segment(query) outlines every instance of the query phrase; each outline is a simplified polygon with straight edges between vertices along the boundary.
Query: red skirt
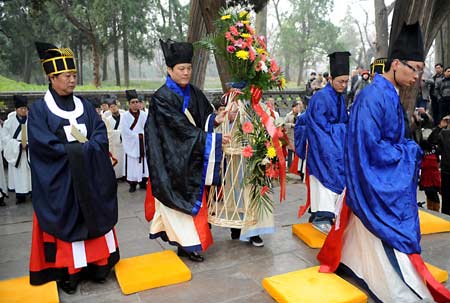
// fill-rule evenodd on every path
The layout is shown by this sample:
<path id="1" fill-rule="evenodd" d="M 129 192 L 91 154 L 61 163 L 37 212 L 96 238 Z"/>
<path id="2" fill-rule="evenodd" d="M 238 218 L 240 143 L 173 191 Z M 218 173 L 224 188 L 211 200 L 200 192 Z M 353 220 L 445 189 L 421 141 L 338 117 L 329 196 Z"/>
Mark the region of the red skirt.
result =
<path id="1" fill-rule="evenodd" d="M 30 285 L 40 285 L 52 281 L 90 279 L 99 281 L 106 278 L 112 268 L 119 261 L 120 257 L 116 235 L 114 229 L 103 236 L 83 241 L 70 242 L 66 242 L 41 230 L 36 215 L 33 213 L 33 221 L 32 240 L 30 260 Z"/>

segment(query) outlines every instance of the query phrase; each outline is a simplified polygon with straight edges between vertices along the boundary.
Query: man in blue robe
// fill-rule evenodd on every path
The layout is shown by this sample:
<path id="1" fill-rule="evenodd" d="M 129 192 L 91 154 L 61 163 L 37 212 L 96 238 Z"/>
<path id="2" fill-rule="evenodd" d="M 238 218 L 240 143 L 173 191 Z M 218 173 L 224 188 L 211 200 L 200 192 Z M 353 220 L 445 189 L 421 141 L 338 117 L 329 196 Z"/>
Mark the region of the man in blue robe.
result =
<path id="1" fill-rule="evenodd" d="M 314 227 L 323 233 L 327 234 L 331 228 L 335 215 L 335 205 L 342 197 L 345 188 L 344 171 L 344 141 L 348 117 L 344 97 L 349 79 L 349 52 L 335 52 L 329 55 L 330 63 L 331 81 L 311 98 L 306 112 L 299 117 L 297 123 L 297 135 L 301 128 L 305 132 L 304 141 L 307 145 L 307 153 L 306 160 L 307 170 L 308 202 L 311 206 L 312 215 L 310 219 Z M 304 149 L 299 147 L 297 142 L 297 150 Z"/>
<path id="2" fill-rule="evenodd" d="M 391 46 L 384 73 L 375 75 L 373 83 L 360 92 L 351 109 L 347 132 L 345 154 L 345 177 L 347 189 L 346 201 L 338 218 L 339 224 L 330 232 L 318 257 L 323 272 L 334 272 L 341 263 L 341 268 L 355 276 L 374 298 L 378 302 L 412 302 L 433 299 L 439 302 L 450 302 L 450 292 L 432 278 L 420 256 L 420 229 L 416 196 L 418 173 L 422 153 L 420 147 L 412 140 L 405 138 L 404 113 L 398 93 L 399 89 L 413 86 L 423 72 L 425 55 L 420 25 L 416 23 L 411 25 L 404 25 L 395 41 Z"/>
<path id="3" fill-rule="evenodd" d="M 119 259 L 118 245 L 114 229 L 118 216 L 117 193 L 117 185 L 108 150 L 108 139 L 105 125 L 90 102 L 73 95 L 77 75 L 73 52 L 67 48 L 58 48 L 52 44 L 36 42 L 36 45 L 41 62 L 50 83 L 44 97 L 31 105 L 28 122 L 29 149 L 33 192 L 32 204 L 34 209 L 31 253 L 30 260 L 30 283 L 35 286 L 56 280 L 61 288 L 69 294 L 75 293 L 78 282 L 82 279 L 89 279 L 102 283 Z"/>

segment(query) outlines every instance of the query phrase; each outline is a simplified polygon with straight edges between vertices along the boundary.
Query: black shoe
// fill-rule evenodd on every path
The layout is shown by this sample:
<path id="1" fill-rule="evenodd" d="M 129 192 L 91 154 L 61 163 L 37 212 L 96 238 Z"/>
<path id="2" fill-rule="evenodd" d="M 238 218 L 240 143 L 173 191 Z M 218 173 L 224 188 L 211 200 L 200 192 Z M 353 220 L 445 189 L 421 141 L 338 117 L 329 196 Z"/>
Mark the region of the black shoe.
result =
<path id="1" fill-rule="evenodd" d="M 187 257 L 191 260 L 195 262 L 202 262 L 204 261 L 204 257 L 198 253 L 196 252 L 187 252 L 184 250 L 180 248 L 178 248 L 177 255 L 181 257 Z"/>
<path id="2" fill-rule="evenodd" d="M 146 182 L 142 181 L 144 182 L 140 182 L 139 184 L 139 188 L 142 189 L 146 190 Z"/>
<path id="3" fill-rule="evenodd" d="M 423 206 L 424 206 L 426 202 L 425 201 L 423 202 L 417 202 L 418 206 L 419 207 L 423 208 Z"/>
<path id="4" fill-rule="evenodd" d="M 67 281 L 60 281 L 58 282 L 58 286 L 65 292 L 70 295 L 75 293 L 77 288 L 78 282 L 71 281 L 65 280 Z"/>
<path id="5" fill-rule="evenodd" d="M 131 183 L 133 184 L 130 184 L 129 192 L 132 193 L 136 191 L 136 185 L 138 184 L 135 183 Z"/>
<path id="6" fill-rule="evenodd" d="M 26 196 L 22 195 L 18 196 L 16 196 L 16 204 L 21 204 L 26 202 Z"/>
<path id="7" fill-rule="evenodd" d="M 0 207 L 2 207 L 6 206 L 6 203 L 4 201 L 4 196 L 0 198 Z"/>
<path id="8" fill-rule="evenodd" d="M 250 237 L 250 242 L 253 246 L 258 247 L 262 247 L 264 246 L 264 242 L 262 238 L 258 235 L 256 236 L 254 236 Z"/>
<path id="9" fill-rule="evenodd" d="M 231 239 L 235 240 L 240 238 L 241 230 L 242 229 L 231 228 Z"/>

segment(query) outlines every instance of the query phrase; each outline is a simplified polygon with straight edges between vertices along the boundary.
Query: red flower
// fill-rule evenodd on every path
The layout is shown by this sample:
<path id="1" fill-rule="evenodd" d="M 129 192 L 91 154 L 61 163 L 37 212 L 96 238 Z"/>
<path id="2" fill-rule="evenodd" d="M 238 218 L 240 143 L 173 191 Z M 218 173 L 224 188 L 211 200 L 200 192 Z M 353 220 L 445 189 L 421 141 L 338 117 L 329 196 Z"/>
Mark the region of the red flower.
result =
<path id="1" fill-rule="evenodd" d="M 265 185 L 266 186 L 264 186 L 260 189 L 260 193 L 262 197 L 264 195 L 269 191 L 269 187 Z"/>
<path id="2" fill-rule="evenodd" d="M 252 49 L 254 48 L 249 48 L 249 58 L 251 61 L 255 61 L 256 59 L 256 54 L 254 50 Z"/>
<path id="3" fill-rule="evenodd" d="M 234 46 L 230 45 L 228 46 L 227 47 L 227 51 L 230 53 L 232 53 L 236 51 L 236 48 Z"/>
<path id="4" fill-rule="evenodd" d="M 245 146 L 242 151 L 242 155 L 246 158 L 250 158 L 253 154 L 253 149 L 251 145 L 247 145 L 249 146 Z"/>
<path id="5" fill-rule="evenodd" d="M 230 30 L 231 33 L 235 36 L 239 36 L 239 32 L 235 26 L 230 26 L 229 30 Z"/>
<path id="6" fill-rule="evenodd" d="M 230 32 L 226 32 L 225 35 L 226 39 L 231 42 L 234 43 L 235 41 L 235 40 Z"/>
<path id="7" fill-rule="evenodd" d="M 252 132 L 253 130 L 253 124 L 249 121 L 245 122 L 242 126 L 242 129 L 244 133 L 248 134 Z"/>
<path id="8" fill-rule="evenodd" d="M 270 164 L 266 169 L 266 176 L 271 178 L 275 178 L 279 177 L 279 170 L 277 166 L 273 164 Z"/>

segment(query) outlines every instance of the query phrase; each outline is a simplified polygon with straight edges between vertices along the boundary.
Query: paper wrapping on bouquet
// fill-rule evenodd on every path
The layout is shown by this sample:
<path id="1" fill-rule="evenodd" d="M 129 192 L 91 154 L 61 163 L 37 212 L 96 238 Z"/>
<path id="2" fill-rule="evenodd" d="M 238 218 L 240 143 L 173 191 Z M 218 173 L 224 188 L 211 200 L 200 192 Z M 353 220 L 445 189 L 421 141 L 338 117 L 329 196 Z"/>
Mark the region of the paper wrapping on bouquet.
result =
<path id="1" fill-rule="evenodd" d="M 252 85 L 250 88 L 252 108 L 258 115 L 261 119 L 262 123 L 272 139 L 276 152 L 277 156 L 279 160 L 280 178 L 280 202 L 285 199 L 285 195 L 286 189 L 285 190 L 286 170 L 286 166 L 285 159 L 280 143 L 280 139 L 283 135 L 281 128 L 277 128 L 274 124 L 272 119 L 270 119 L 270 116 L 265 112 L 260 103 L 262 96 L 262 89 L 258 87 Z"/>

